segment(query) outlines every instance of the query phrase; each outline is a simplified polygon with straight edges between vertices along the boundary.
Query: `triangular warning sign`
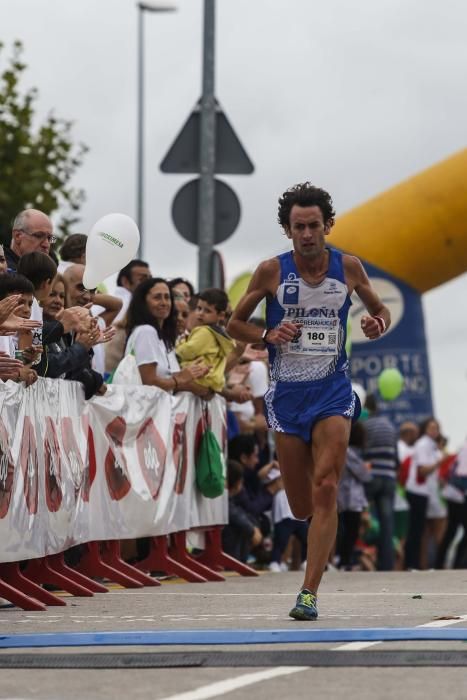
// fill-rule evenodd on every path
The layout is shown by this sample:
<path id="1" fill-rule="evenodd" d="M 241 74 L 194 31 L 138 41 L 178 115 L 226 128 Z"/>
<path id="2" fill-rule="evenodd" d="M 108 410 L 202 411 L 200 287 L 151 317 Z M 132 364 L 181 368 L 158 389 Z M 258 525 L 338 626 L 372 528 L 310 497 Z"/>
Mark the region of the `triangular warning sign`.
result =
<path id="1" fill-rule="evenodd" d="M 200 100 L 182 128 L 168 152 L 162 161 L 160 167 L 161 171 L 167 173 L 200 173 Z M 227 118 L 216 99 L 216 147 L 215 172 L 222 174 L 251 174 L 254 169 L 253 165 Z"/>

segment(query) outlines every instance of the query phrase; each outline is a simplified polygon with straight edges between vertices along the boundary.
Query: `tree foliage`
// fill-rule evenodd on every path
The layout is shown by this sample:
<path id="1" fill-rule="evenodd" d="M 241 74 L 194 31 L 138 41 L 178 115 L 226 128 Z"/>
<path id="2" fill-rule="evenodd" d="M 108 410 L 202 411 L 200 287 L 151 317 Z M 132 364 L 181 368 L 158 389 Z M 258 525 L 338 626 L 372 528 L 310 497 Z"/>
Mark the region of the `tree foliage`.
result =
<path id="1" fill-rule="evenodd" d="M 35 102 L 38 96 L 38 90 L 33 88 L 21 93 L 20 81 L 27 66 L 21 59 L 23 51 L 22 43 L 18 41 L 13 44 L 12 54 L 5 67 L 1 66 L 0 79 L 0 240 L 9 244 L 12 222 L 17 213 L 28 207 L 34 207 L 50 215 L 60 209 L 61 219 L 54 231 L 60 237 L 67 235 L 70 229 L 79 219 L 77 213 L 85 197 L 83 190 L 74 188 L 70 182 L 88 149 L 83 143 L 74 144 L 71 136 L 72 122 L 56 117 L 52 111 L 41 125 L 35 125 Z M 0 61 L 4 46 L 0 43 Z"/>

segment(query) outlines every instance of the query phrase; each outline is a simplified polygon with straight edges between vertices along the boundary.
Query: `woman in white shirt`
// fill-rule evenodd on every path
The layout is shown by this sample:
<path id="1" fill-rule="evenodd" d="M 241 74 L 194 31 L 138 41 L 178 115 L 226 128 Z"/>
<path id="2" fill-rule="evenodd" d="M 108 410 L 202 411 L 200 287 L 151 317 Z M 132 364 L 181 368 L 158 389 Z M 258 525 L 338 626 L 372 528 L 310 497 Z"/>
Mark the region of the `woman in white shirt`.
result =
<path id="1" fill-rule="evenodd" d="M 176 312 L 171 292 L 166 281 L 160 278 L 149 278 L 141 283 L 134 291 L 127 313 L 127 329 L 128 337 L 125 354 L 134 353 L 143 384 L 156 386 L 169 392 L 191 390 L 198 394 L 197 387 L 202 391 L 206 389 L 193 384 L 193 380 L 205 375 L 208 369 L 204 364 L 195 363 L 181 370 L 174 351 L 177 332 Z"/>
<path id="2" fill-rule="evenodd" d="M 442 459 L 442 455 L 437 442 L 440 432 L 439 423 L 431 416 L 420 425 L 420 438 L 416 441 L 406 484 L 406 495 L 410 506 L 408 532 L 405 547 L 405 569 L 420 569 L 420 556 L 422 539 L 425 526 L 427 510 L 430 492 L 427 479 L 439 469 Z"/>

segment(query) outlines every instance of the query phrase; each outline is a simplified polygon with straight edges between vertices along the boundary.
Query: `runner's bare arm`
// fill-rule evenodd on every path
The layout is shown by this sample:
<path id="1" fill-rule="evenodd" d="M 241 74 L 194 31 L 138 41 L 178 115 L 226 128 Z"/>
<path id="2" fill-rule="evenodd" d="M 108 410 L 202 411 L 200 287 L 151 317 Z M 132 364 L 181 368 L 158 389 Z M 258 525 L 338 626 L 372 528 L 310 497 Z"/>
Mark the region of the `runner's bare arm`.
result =
<path id="1" fill-rule="evenodd" d="M 234 339 L 249 343 L 261 343 L 263 330 L 254 325 L 247 322 L 260 302 L 266 297 L 275 295 L 280 281 L 280 265 L 277 258 L 272 258 L 260 264 L 254 274 L 245 295 L 240 301 L 235 309 L 229 322 L 227 330 Z M 267 343 L 278 345 L 290 342 L 297 334 L 298 326 L 289 322 L 284 322 L 275 328 L 268 331 Z"/>
<path id="2" fill-rule="evenodd" d="M 381 336 L 390 325 L 391 321 L 389 309 L 385 306 L 372 286 L 367 274 L 360 260 L 354 256 L 344 255 L 344 267 L 346 283 L 349 289 L 349 294 L 355 291 L 366 307 L 370 315 L 366 315 L 361 318 L 361 324 L 364 334 L 371 339 L 376 339 Z"/>
<path id="3" fill-rule="evenodd" d="M 228 324 L 227 331 L 234 339 L 249 343 L 261 343 L 262 329 L 249 323 L 248 320 L 253 313 L 260 302 L 266 297 L 275 293 L 279 282 L 280 267 L 277 258 L 273 258 L 260 263 L 253 276 L 246 292 L 235 308 Z"/>

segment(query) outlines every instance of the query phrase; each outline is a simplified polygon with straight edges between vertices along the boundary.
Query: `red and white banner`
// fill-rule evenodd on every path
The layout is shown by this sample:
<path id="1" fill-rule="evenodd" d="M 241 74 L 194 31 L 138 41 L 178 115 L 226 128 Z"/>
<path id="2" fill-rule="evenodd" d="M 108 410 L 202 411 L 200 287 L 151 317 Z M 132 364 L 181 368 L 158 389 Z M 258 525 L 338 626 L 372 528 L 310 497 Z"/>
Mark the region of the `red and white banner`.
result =
<path id="1" fill-rule="evenodd" d="M 80 384 L 62 380 L 39 379 L 32 387 L 27 388 L 12 382 L 0 383 L 0 562 L 29 559 L 63 551 L 74 545 L 88 541 L 160 535 L 201 526 L 224 524 L 228 519 L 227 492 L 215 499 L 205 499 L 195 486 L 195 455 L 204 424 L 203 403 L 191 394 L 183 393 L 174 397 L 154 387 L 111 385 L 104 396 L 85 402 Z M 211 426 L 225 452 L 226 443 L 225 402 L 217 396 L 207 405 Z"/>

